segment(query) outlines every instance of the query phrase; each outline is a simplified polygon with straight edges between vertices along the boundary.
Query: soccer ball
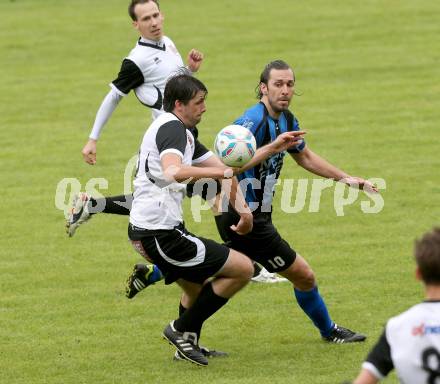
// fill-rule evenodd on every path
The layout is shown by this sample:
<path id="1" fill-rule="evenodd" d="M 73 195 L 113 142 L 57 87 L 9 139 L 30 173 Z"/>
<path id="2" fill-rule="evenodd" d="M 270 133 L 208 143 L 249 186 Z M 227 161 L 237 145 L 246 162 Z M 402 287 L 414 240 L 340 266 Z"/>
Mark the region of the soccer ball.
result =
<path id="1" fill-rule="evenodd" d="M 252 158 L 256 150 L 256 141 L 252 133 L 246 128 L 240 125 L 229 125 L 224 128 L 217 134 L 214 146 L 216 153 L 225 165 L 232 167 L 242 167 Z"/>

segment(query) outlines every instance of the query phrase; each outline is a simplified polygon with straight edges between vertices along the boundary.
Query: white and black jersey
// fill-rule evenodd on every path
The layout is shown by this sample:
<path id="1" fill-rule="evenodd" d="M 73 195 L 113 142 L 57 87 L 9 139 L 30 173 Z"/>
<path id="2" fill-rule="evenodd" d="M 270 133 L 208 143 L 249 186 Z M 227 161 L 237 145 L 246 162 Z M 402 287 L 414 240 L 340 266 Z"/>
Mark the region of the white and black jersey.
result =
<path id="1" fill-rule="evenodd" d="M 130 215 L 130 223 L 137 227 L 150 230 L 167 229 L 172 229 L 183 222 L 181 205 L 186 192 L 186 184 L 166 181 L 162 172 L 161 157 L 168 153 L 176 154 L 182 158 L 182 164 L 187 165 L 197 164 L 211 157 L 213 153 L 203 146 L 173 113 L 164 113 L 154 120 L 144 135 L 139 153 L 138 166 L 134 182 L 134 198 Z"/>
<path id="2" fill-rule="evenodd" d="M 440 384 L 440 301 L 426 301 L 411 308 L 405 312 L 389 320 L 381 337 L 366 359 L 362 366 L 380 380 L 385 377 L 394 367 L 401 383 L 408 384 Z"/>
<path id="3" fill-rule="evenodd" d="M 157 117 L 163 110 L 163 94 L 167 80 L 172 76 L 183 71 L 190 72 L 184 66 L 182 59 L 173 42 L 168 37 L 164 36 L 159 42 L 150 41 L 141 37 L 128 56 L 124 59 L 118 76 L 110 85 L 119 95 L 126 96 L 132 89 L 141 103 L 151 108 L 153 113 L 153 119 Z"/>

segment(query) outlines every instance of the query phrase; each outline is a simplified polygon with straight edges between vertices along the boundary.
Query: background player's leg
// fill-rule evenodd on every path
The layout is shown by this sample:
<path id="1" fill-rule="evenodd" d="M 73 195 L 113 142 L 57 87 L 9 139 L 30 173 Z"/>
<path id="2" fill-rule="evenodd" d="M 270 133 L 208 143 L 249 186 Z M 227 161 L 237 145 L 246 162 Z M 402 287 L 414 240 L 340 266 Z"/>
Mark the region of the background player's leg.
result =
<path id="1" fill-rule="evenodd" d="M 324 301 L 318 290 L 315 278 L 314 272 L 305 260 L 298 253 L 294 262 L 289 268 L 279 273 L 283 276 L 289 279 L 294 285 L 294 294 L 299 305 L 319 330 L 323 339 L 332 342 L 339 343 L 364 341 L 366 337 L 350 330 L 336 325 L 331 319 Z"/>
<path id="2" fill-rule="evenodd" d="M 331 320 L 324 302 L 317 289 L 315 277 L 313 271 L 305 260 L 298 254 L 297 255 L 295 261 L 288 269 L 279 273 L 283 276 L 289 279 L 294 285 L 294 291 L 296 299 L 299 305 L 319 330 L 322 336 L 327 336 L 330 332 L 334 325 L 333 321 Z"/>
<path id="3" fill-rule="evenodd" d="M 132 299 L 135 295 L 149 286 L 163 279 L 163 275 L 159 268 L 155 265 L 140 264 L 136 264 L 133 269 L 131 275 L 127 278 L 126 283 L 125 289 L 127 298 Z"/>
<path id="4" fill-rule="evenodd" d="M 69 215 L 66 222 L 66 231 L 71 238 L 73 236 L 80 225 L 86 222 L 95 214 L 101 212 L 122 215 L 129 215 L 132 203 L 133 197 L 132 195 L 121 195 L 96 199 L 83 192 L 75 195 L 72 201 L 72 206 L 69 211 Z"/>
<path id="5" fill-rule="evenodd" d="M 129 215 L 131 208 L 133 199 L 133 195 L 131 194 L 129 195 L 122 195 L 100 198 L 94 199 L 96 198 L 91 197 L 88 205 L 88 209 L 90 214 L 101 213 L 99 212 L 105 213 L 121 215 Z"/>

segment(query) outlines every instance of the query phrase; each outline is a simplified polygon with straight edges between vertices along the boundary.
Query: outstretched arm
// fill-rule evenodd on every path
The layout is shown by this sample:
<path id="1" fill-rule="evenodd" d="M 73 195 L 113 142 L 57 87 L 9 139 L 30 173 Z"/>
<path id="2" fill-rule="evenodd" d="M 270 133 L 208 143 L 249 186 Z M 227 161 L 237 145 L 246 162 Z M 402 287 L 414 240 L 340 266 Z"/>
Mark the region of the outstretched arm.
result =
<path id="1" fill-rule="evenodd" d="M 298 153 L 293 153 L 291 154 L 294 159 L 297 163 L 299 165 L 310 172 L 322 177 L 334 179 L 339 180 L 349 177 L 349 175 L 331 164 L 308 148 L 307 146 L 302 152 Z"/>
<path id="2" fill-rule="evenodd" d="M 370 183 L 370 182 L 359 177 L 351 176 L 325 160 L 307 147 L 299 153 L 291 153 L 292 156 L 297 163 L 299 165 L 305 169 L 319 176 L 336 180 L 351 186 L 358 185 L 360 189 L 364 189 L 370 192 L 378 192 L 377 188 Z"/>
<path id="3" fill-rule="evenodd" d="M 279 135 L 274 141 L 262 147 L 258 148 L 251 160 L 242 167 L 238 169 L 235 173 L 238 174 L 243 172 L 256 166 L 275 154 L 282 152 L 293 146 L 298 144 L 303 138 L 303 135 L 307 132 L 301 131 L 290 131 Z"/>

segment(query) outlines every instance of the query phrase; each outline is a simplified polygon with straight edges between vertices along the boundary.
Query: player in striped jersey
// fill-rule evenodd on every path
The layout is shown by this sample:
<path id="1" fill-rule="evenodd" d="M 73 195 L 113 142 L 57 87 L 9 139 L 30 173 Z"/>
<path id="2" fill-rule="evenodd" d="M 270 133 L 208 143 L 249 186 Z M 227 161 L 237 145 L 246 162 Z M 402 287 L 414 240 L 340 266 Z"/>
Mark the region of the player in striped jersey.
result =
<path id="1" fill-rule="evenodd" d="M 296 252 L 279 234 L 272 221 L 272 202 L 276 185 L 282 168 L 286 151 L 303 168 L 317 175 L 349 184 L 355 184 L 360 188 L 374 189 L 371 183 L 361 178 L 351 176 L 329 163 L 311 150 L 304 141 L 282 153 L 275 154 L 259 165 L 237 176 L 245 193 L 246 201 L 254 212 L 254 228 L 248 235 L 238 235 L 230 231 L 230 227 L 239 219 L 232 210 L 226 210 L 221 217 L 222 222 L 220 225 L 228 238 L 227 245 L 242 252 L 246 249 L 246 254 L 263 266 L 270 272 L 276 272 L 288 279 L 293 285 L 294 295 L 298 304 L 313 322 L 324 340 L 335 343 L 360 342 L 365 340 L 365 336 L 338 325 L 331 319 L 325 303 L 318 290 L 314 272 L 305 259 Z M 295 79 L 293 71 L 289 65 L 280 59 L 267 64 L 261 74 L 257 89 L 259 102 L 244 112 L 234 123 L 247 127 L 255 136 L 258 148 L 274 141 L 279 136 L 286 132 L 299 130 L 298 119 L 288 110 L 294 91 Z"/>

